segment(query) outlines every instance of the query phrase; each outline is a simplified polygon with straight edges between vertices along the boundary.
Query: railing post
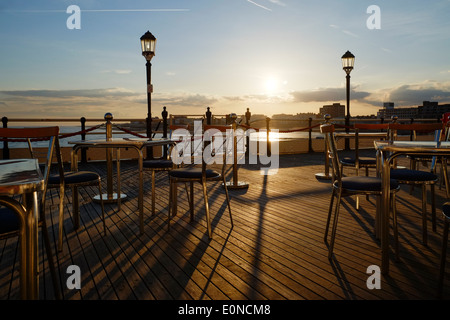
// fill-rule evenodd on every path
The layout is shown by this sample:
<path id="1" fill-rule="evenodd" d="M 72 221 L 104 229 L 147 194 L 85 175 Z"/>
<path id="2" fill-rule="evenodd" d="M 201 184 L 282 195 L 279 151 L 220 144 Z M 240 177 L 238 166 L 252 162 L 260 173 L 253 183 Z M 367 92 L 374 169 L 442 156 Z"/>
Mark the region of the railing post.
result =
<path id="1" fill-rule="evenodd" d="M 80 119 L 81 125 L 81 140 L 86 140 L 86 132 L 85 134 L 86 126 L 86 119 L 85 117 L 81 117 Z M 85 147 L 81 148 L 81 162 L 83 163 L 87 163 L 87 154 L 86 152 L 87 148 L 83 148 Z"/>
<path id="2" fill-rule="evenodd" d="M 211 125 L 212 113 L 210 110 L 210 107 L 207 107 L 206 116 L 206 123 L 207 125 Z"/>
<path id="3" fill-rule="evenodd" d="M 332 178 L 329 171 L 330 167 L 329 164 L 328 149 L 328 145 L 327 136 L 325 136 L 324 139 L 324 145 L 325 165 L 325 173 L 319 173 L 315 174 L 317 180 L 329 180 Z M 331 119 L 331 115 L 327 114 L 323 116 L 325 121 L 324 124 L 329 124 Z"/>
<path id="4" fill-rule="evenodd" d="M 3 141 L 3 159 L 10 159 L 10 154 L 9 150 L 8 141 Z M 8 119 L 5 115 L 4 117 L 2 117 L 3 128 L 7 128 Z"/>
<path id="5" fill-rule="evenodd" d="M 270 135 L 270 117 L 266 117 L 266 122 L 267 138 L 267 156 L 271 157 L 271 145 L 269 137 Z"/>
<path id="6" fill-rule="evenodd" d="M 251 112 L 250 113 L 249 108 L 247 108 L 247 110 L 245 114 L 246 122 L 246 127 L 247 125 L 246 132 L 249 128 L 250 124 Z M 250 139 L 250 135 L 248 134 L 246 134 L 246 159 L 248 159 L 250 154 L 249 153 Z"/>
<path id="7" fill-rule="evenodd" d="M 168 130 L 168 123 L 167 119 L 168 117 L 168 113 L 166 109 L 166 105 L 165 107 L 164 105 L 162 113 L 163 123 L 163 138 L 167 138 Z M 164 145 L 163 148 L 163 157 L 166 158 L 167 156 L 168 149 L 167 145 Z"/>
<path id="8" fill-rule="evenodd" d="M 308 153 L 313 153 L 314 151 L 312 147 L 312 119 L 310 116 L 309 121 L 309 136 L 308 149 Z"/>

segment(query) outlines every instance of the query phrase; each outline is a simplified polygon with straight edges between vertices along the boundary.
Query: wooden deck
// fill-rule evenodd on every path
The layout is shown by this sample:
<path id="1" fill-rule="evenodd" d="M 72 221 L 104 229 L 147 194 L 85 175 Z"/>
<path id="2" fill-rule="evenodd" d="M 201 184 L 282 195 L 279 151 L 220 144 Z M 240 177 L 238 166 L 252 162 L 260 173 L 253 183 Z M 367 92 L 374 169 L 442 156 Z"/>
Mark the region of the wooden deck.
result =
<path id="1" fill-rule="evenodd" d="M 436 299 L 436 292 L 443 225 L 439 209 L 446 200 L 444 189 L 436 188 L 437 217 L 438 225 L 436 233 L 431 230 L 431 217 L 429 221 L 429 244 L 426 248 L 421 241 L 421 195 L 417 189 L 410 196 L 408 187 L 403 187 L 398 196 L 400 261 L 396 261 L 391 251 L 390 275 L 381 278 L 381 289 L 368 289 L 366 283 L 369 276 L 366 271 L 370 265 L 380 265 L 380 243 L 374 236 L 375 198 L 361 198 L 361 209 L 356 211 L 354 198 L 345 199 L 342 207 L 333 261 L 327 259 L 327 246 L 323 237 L 330 197 L 330 185 L 328 181 L 318 181 L 314 175 L 324 171 L 322 153 L 280 156 L 280 167 L 277 174 L 268 176 L 261 175 L 257 166 L 241 165 L 239 171 L 239 180 L 250 183 L 249 189 L 230 190 L 234 226 L 232 230 L 221 183 L 211 184 L 209 190 L 213 230 L 213 240 L 208 240 L 200 187 L 196 185 L 195 208 L 197 217 L 193 223 L 189 221 L 188 205 L 184 188 L 179 188 L 178 215 L 171 221 L 171 231 L 167 232 L 168 179 L 166 173 L 157 174 L 157 214 L 151 217 L 150 174 L 146 172 L 144 185 L 145 235 L 139 236 L 137 209 L 137 161 L 122 161 L 122 191 L 128 195 L 120 211 L 115 203 L 106 205 L 108 234 L 103 237 L 99 203 L 92 202 L 90 197 L 96 194 L 96 188 L 80 189 L 81 226 L 77 231 L 73 228 L 70 190 L 66 199 L 64 250 L 55 254 L 61 288 L 64 300 L 154 300 L 222 300 L 226 299 L 277 300 L 361 300 Z M 0 241 L 0 299 L 19 299 L 17 240 L 16 238 Z M 41 244 L 40 299 L 54 299 L 47 265 Z M 48 224 L 54 242 L 57 234 L 57 191 L 52 190 L 48 197 Z M 69 290 L 65 284 L 69 276 L 66 272 L 69 265 L 78 265 L 81 271 L 81 290 Z M 79 168 L 98 171 L 105 177 L 106 163 L 90 163 Z M 449 272 L 447 268 L 443 298 L 450 298 Z M 228 173 L 231 180 L 231 167 Z"/>

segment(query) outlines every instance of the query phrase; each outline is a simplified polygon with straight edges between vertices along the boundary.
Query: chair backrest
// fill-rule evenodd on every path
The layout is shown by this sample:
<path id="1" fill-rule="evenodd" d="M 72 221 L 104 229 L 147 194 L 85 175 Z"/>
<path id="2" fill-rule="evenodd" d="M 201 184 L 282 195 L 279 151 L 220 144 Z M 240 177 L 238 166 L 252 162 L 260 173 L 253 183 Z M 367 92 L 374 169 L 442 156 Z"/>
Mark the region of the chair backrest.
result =
<path id="1" fill-rule="evenodd" d="M 45 183 L 43 193 L 41 199 L 41 212 L 45 212 L 43 206 L 47 190 L 48 181 L 53 158 L 55 156 L 57 160 L 58 172 L 59 170 L 61 184 L 64 184 L 64 174 L 61 150 L 59 140 L 59 126 L 53 126 L 51 127 L 23 128 L 0 128 L 0 136 L 4 139 L 13 139 L 26 140 L 28 144 L 28 148 L 30 153 L 30 158 L 37 159 L 37 154 L 33 149 L 32 142 L 39 141 L 48 140 L 48 148 L 46 154 L 46 158 L 43 175 Z"/>
<path id="2" fill-rule="evenodd" d="M 341 184 L 342 173 L 339 164 L 338 150 L 336 141 L 334 133 L 335 133 L 335 129 L 333 124 L 324 124 L 320 126 L 320 132 L 324 134 L 326 144 L 328 159 L 327 161 L 331 161 L 332 177 L 332 182 L 338 181 L 339 185 Z"/>
<path id="3" fill-rule="evenodd" d="M 203 153 L 208 156 L 210 155 L 217 160 L 222 156 L 221 165 L 222 163 L 222 174 L 224 173 L 227 162 L 230 156 L 234 154 L 233 136 L 232 127 L 231 125 L 203 125 L 203 147 L 204 145 Z M 203 160 L 205 160 L 205 156 L 202 156 L 203 159 L 202 164 L 203 162 L 202 168 L 207 168 L 205 167 L 209 164 Z"/>

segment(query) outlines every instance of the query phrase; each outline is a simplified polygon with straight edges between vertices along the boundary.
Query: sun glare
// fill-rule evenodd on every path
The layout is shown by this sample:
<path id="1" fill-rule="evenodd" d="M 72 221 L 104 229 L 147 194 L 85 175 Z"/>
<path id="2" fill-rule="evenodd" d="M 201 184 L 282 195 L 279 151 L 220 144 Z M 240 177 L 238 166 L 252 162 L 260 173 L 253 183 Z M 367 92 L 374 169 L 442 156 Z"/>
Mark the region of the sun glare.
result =
<path id="1" fill-rule="evenodd" d="M 265 90 L 269 92 L 275 92 L 277 90 L 278 86 L 278 81 L 277 79 L 273 77 L 270 77 L 265 80 Z"/>

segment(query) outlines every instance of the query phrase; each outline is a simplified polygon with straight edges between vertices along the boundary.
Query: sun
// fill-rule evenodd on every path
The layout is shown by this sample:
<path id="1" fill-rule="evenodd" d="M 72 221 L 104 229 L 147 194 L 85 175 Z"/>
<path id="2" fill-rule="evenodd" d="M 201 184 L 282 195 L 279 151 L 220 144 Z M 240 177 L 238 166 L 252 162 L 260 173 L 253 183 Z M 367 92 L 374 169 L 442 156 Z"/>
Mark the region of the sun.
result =
<path id="1" fill-rule="evenodd" d="M 271 76 L 271 77 L 266 78 L 264 85 L 267 92 L 271 93 L 275 92 L 278 88 L 279 81 L 274 77 Z"/>

